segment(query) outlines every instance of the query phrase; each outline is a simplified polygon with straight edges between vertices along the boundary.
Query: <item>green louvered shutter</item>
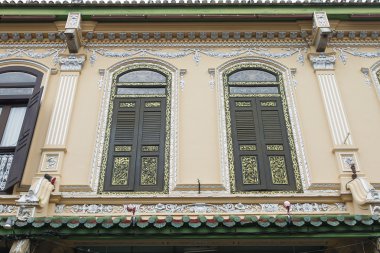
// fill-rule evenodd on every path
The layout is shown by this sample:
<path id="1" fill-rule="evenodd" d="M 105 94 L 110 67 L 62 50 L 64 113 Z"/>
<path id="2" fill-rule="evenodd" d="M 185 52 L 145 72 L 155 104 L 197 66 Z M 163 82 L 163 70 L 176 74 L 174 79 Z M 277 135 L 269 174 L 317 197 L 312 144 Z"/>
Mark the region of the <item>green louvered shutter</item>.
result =
<path id="1" fill-rule="evenodd" d="M 144 98 L 126 99 L 116 98 L 114 101 L 112 124 L 110 136 L 110 141 L 105 179 L 105 191 L 159 191 L 163 190 L 164 180 L 164 168 L 165 118 L 165 98 Z"/>
<path id="2" fill-rule="evenodd" d="M 236 190 L 240 191 L 257 190 L 292 190 L 295 188 L 294 175 L 290 158 L 290 152 L 282 107 L 280 98 L 230 98 L 230 105 L 234 157 L 235 179 Z"/>
<path id="3" fill-rule="evenodd" d="M 108 152 L 107 167 L 105 178 L 105 190 L 110 191 L 125 191 L 134 189 L 134 184 L 136 155 L 138 139 L 138 129 L 140 105 L 140 99 L 123 99 L 115 98 L 113 105 L 113 115 L 111 124 L 112 124 L 110 136 L 110 143 Z"/>
<path id="4" fill-rule="evenodd" d="M 267 190 L 295 190 L 295 184 L 294 175 L 290 153 L 287 130 L 283 113 L 282 103 L 280 98 L 276 97 L 277 98 L 256 98 L 256 103 L 260 127 L 260 132 L 264 162 L 263 160 L 267 181 Z"/>
<path id="5" fill-rule="evenodd" d="M 141 98 L 140 116 L 139 123 L 138 146 L 136 162 L 136 184 L 135 191 L 162 191 L 164 184 L 164 165 L 165 137 L 166 107 L 165 98 Z"/>
<path id="6" fill-rule="evenodd" d="M 232 134 L 234 154 L 234 160 L 236 188 L 238 191 L 255 190 L 264 189 L 266 184 L 265 174 L 260 171 L 262 160 L 262 153 L 260 149 L 258 119 L 256 110 L 255 99 L 249 98 L 230 98 L 230 106 L 232 129 Z"/>

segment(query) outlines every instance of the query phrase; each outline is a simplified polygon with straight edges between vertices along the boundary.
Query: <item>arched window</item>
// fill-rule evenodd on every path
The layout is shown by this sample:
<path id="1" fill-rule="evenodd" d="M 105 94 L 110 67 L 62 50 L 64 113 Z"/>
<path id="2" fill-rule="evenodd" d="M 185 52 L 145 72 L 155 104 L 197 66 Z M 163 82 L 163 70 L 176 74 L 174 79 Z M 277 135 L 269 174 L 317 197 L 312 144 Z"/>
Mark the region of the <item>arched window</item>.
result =
<path id="1" fill-rule="evenodd" d="M 13 185 L 21 180 L 30 146 L 38 114 L 42 90 L 40 86 L 42 78 L 42 73 L 30 68 L 20 67 L 8 67 L 0 69 L 0 191 L 7 191 L 11 189 Z"/>
<path id="2" fill-rule="evenodd" d="M 287 111 L 281 75 L 271 70 L 245 64 L 224 73 L 224 82 L 226 98 L 226 109 L 229 120 L 229 131 L 231 158 L 234 191 L 271 190 L 291 191 L 297 190 L 294 169 L 296 161 L 292 157 L 291 153 L 294 148 L 289 144 L 292 137 L 287 127 Z"/>
<path id="3" fill-rule="evenodd" d="M 116 74 L 112 88 L 108 129 L 109 139 L 106 149 L 107 157 L 104 163 L 104 183 L 102 191 L 163 192 L 165 187 L 165 178 L 167 178 L 168 151 L 169 139 L 167 138 L 166 129 L 169 128 L 168 121 L 170 111 L 168 103 L 170 94 L 170 74 L 163 70 L 155 68 L 142 68 L 137 65 Z"/>

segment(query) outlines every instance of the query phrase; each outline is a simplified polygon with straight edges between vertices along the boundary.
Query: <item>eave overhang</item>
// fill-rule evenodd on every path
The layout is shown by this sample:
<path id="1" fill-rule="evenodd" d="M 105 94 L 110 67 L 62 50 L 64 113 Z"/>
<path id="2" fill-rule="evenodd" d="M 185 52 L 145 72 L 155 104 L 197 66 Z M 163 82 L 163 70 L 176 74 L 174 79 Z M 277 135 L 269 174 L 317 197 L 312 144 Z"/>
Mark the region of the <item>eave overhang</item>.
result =
<path id="1" fill-rule="evenodd" d="M 257 21 L 282 21 L 311 20 L 314 10 L 322 11 L 326 12 L 330 20 L 380 20 L 380 4 L 376 2 L 367 4 L 313 5 L 312 4 L 306 5 L 302 4 L 296 5 L 277 5 L 269 6 L 265 4 L 185 4 L 160 5 L 148 4 L 102 4 L 77 4 L 11 4 L 2 2 L 0 5 L 0 22 L 26 22 L 63 21 L 67 19 L 68 13 L 73 11 L 80 12 L 84 21 L 119 22 L 163 21 L 167 22 L 190 21 Z"/>
<path id="2" fill-rule="evenodd" d="M 25 221 L 16 220 L 11 230 L 0 229 L 0 237 L 14 236 L 18 238 L 28 238 L 48 236 L 66 237 L 64 238 L 87 236 L 112 235 L 112 238 L 121 238 L 131 236 L 143 239 L 147 234 L 151 238 L 168 237 L 173 238 L 250 238 L 253 234 L 256 239 L 271 238 L 355 238 L 368 238 L 380 236 L 380 225 L 378 216 L 345 216 L 341 215 L 335 216 L 260 216 L 201 216 L 191 216 L 183 215 L 181 216 L 134 216 L 112 217 L 53 217 L 31 218 Z M 0 223 L 3 226 L 8 218 L 4 216 Z"/>

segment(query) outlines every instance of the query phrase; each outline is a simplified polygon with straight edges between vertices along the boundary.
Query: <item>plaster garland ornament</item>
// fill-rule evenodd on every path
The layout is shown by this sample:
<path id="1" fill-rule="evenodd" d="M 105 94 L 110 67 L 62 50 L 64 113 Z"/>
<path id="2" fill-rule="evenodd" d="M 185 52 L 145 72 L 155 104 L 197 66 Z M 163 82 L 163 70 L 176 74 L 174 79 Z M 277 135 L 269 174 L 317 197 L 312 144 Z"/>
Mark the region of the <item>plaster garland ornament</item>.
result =
<path id="1" fill-rule="evenodd" d="M 333 51 L 337 52 L 340 60 L 345 64 L 347 63 L 348 57 L 347 59 L 347 54 L 358 57 L 367 58 L 375 58 L 380 57 L 380 50 L 376 51 L 370 51 L 372 52 L 364 51 L 359 51 L 359 49 L 358 48 L 348 47 L 341 47 L 339 48 L 333 48 Z"/>
<path id="2" fill-rule="evenodd" d="M 64 52 L 65 49 L 48 49 L 41 52 L 31 49 L 20 48 L 18 49 L 6 49 L 4 53 L 0 53 L 0 59 L 12 57 L 27 57 L 35 59 L 42 59 L 50 57 L 53 57 L 54 64 L 58 63 L 58 57 L 60 53 Z"/>
<path id="3" fill-rule="evenodd" d="M 61 68 L 61 71 L 80 71 L 82 68 L 86 58 L 85 57 L 84 55 L 61 55 L 58 60 Z"/>
<path id="4" fill-rule="evenodd" d="M 212 214 L 235 213 L 280 213 L 287 212 L 283 204 L 273 204 L 269 203 L 259 204 L 244 204 L 240 203 L 212 204 L 203 203 L 183 204 L 160 204 L 141 204 L 109 205 L 95 204 L 73 205 L 65 205 L 61 204 L 56 206 L 55 213 L 60 214 L 113 214 L 120 213 L 127 214 L 132 207 L 136 210 L 136 214 L 140 215 L 147 214 L 175 214 L 179 213 L 184 214 L 188 213 L 191 214 Z M 347 211 L 346 205 L 342 203 L 326 204 L 328 203 L 294 203 L 291 207 L 290 211 L 300 213 L 313 213 L 317 212 L 321 213 L 334 212 L 342 213 Z"/>
<path id="5" fill-rule="evenodd" d="M 170 59 L 181 58 L 191 55 L 193 55 L 193 59 L 197 65 L 199 64 L 201 59 L 201 55 L 216 58 L 231 58 L 243 56 L 258 56 L 272 58 L 277 59 L 290 57 L 297 54 L 297 62 L 304 64 L 304 53 L 308 50 L 305 48 L 282 48 L 280 52 L 272 52 L 266 48 L 247 48 L 235 49 L 231 51 L 216 51 L 212 49 L 200 49 L 196 48 L 194 49 L 190 48 L 180 49 L 176 51 L 164 51 L 155 49 L 137 48 L 125 49 L 122 51 L 115 51 L 115 49 L 97 48 L 91 48 L 90 64 L 95 64 L 98 55 L 105 57 L 118 58 L 129 58 L 135 56 L 152 56 L 160 58 Z"/>

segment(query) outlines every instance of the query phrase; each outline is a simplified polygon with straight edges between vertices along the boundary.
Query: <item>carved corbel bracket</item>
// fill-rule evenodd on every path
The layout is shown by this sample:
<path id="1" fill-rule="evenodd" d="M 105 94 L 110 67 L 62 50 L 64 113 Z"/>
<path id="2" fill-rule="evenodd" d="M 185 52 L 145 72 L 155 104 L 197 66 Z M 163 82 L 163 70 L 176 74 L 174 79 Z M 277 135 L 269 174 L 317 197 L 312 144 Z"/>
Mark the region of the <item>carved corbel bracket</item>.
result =
<path id="1" fill-rule="evenodd" d="M 314 12 L 313 17 L 313 30 L 312 32 L 313 44 L 316 48 L 317 53 L 318 52 L 325 52 L 328 42 L 329 38 L 332 34 L 332 32 L 326 12 Z"/>
<path id="2" fill-rule="evenodd" d="M 347 183 L 347 188 L 351 191 L 353 198 L 353 200 L 354 204 L 358 205 L 361 209 L 368 209 L 369 205 L 376 204 L 380 204 L 380 191 L 376 190 L 366 179 L 362 178 L 357 178 Z"/>
<path id="3" fill-rule="evenodd" d="M 81 14 L 79 13 L 69 13 L 65 27 L 65 31 L 64 33 L 67 46 L 68 49 L 70 53 L 78 53 L 79 50 L 81 46 L 81 41 L 80 43 L 81 35 Z"/>
<path id="4" fill-rule="evenodd" d="M 45 176 L 40 178 L 34 182 L 27 193 L 23 195 L 17 200 L 16 199 L 16 204 L 20 206 L 17 215 L 17 219 L 24 220 L 32 216 L 33 216 L 36 207 L 39 208 L 44 208 L 49 202 L 50 196 L 55 187 L 54 188 L 54 184 L 56 179 L 45 173 Z"/>

